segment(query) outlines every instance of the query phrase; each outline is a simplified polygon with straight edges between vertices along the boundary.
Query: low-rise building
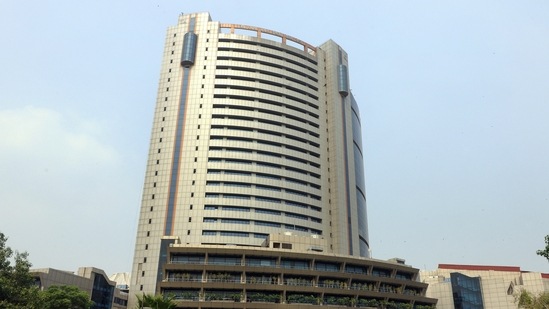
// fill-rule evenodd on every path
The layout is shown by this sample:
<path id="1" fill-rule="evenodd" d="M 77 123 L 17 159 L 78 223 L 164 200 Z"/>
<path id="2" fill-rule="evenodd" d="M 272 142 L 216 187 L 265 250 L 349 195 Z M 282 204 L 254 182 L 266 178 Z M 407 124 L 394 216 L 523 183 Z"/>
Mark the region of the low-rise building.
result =
<path id="1" fill-rule="evenodd" d="M 418 308 L 426 309 L 436 307 L 436 300 L 425 296 L 427 284 L 418 281 L 418 269 L 406 265 L 404 260 L 395 258 L 388 261 L 319 252 L 323 245 L 322 238 L 307 238 L 289 234 L 266 238 L 263 247 L 255 248 L 248 247 L 209 245 L 196 246 L 179 243 L 175 238 L 172 243 L 166 245 L 165 257 L 161 264 L 163 276 L 155 293 L 173 296 L 178 308 L 300 308 L 304 305 L 311 309 L 316 305 L 337 308 L 355 307 Z"/>
<path id="2" fill-rule="evenodd" d="M 525 271 L 515 266 L 489 266 L 471 265 L 439 264 L 438 269 L 430 271 L 420 271 L 420 280 L 428 285 L 426 296 L 438 299 L 437 308 L 442 309 L 464 308 L 481 309 L 494 309 L 517 308 L 514 296 L 525 290 L 535 295 L 544 292 L 549 292 L 549 274 L 545 273 Z"/>
<path id="3" fill-rule="evenodd" d="M 108 278 L 116 283 L 115 293 L 113 303 L 113 308 L 127 308 L 130 277 L 130 275 L 127 271 L 122 273 L 115 273 Z"/>
<path id="4" fill-rule="evenodd" d="M 68 271 L 59 270 L 51 268 L 31 269 L 30 272 L 35 278 L 37 284 L 42 291 L 52 286 L 56 286 L 69 285 L 77 287 L 89 295 L 94 304 L 92 309 L 109 309 L 116 308 L 118 309 L 127 308 L 127 302 L 128 296 L 127 292 L 116 287 L 116 282 L 109 279 L 103 270 L 92 267 L 80 267 L 76 273 Z"/>

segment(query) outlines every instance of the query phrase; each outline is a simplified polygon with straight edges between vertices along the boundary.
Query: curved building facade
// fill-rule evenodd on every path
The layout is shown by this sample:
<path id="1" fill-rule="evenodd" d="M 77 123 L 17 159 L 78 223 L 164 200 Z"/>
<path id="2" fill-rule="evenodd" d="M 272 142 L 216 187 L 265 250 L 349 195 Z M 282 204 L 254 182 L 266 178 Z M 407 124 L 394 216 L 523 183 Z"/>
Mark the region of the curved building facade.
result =
<path id="1" fill-rule="evenodd" d="M 347 55 L 343 49 L 331 40 L 317 47 L 285 34 L 261 28 L 212 21 L 208 13 L 179 15 L 179 24 L 168 29 L 160 78 L 139 222 L 132 276 L 131 294 L 162 292 L 167 275 L 166 267 L 172 248 L 214 248 L 223 247 L 244 250 L 260 249 L 276 251 L 285 250 L 368 258 L 369 250 L 360 115 L 357 104 L 350 90 Z M 288 242 L 275 242 L 271 240 L 288 235 L 294 237 Z"/>

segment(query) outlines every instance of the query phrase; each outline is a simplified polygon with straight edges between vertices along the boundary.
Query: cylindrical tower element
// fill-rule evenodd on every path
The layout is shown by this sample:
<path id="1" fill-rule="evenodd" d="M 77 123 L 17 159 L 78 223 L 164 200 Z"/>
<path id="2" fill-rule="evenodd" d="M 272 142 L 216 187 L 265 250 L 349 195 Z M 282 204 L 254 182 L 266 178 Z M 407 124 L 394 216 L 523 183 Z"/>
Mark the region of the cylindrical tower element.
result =
<path id="1" fill-rule="evenodd" d="M 183 51 L 181 61 L 181 65 L 185 67 L 189 67 L 193 65 L 194 63 L 196 52 L 197 39 L 198 37 L 195 33 L 191 32 L 187 32 L 184 36 L 183 45 Z"/>
<path id="2" fill-rule="evenodd" d="M 339 64 L 338 67 L 338 90 L 340 94 L 344 97 L 348 96 L 349 91 L 349 87 L 348 72 L 347 66 L 343 64 Z"/>

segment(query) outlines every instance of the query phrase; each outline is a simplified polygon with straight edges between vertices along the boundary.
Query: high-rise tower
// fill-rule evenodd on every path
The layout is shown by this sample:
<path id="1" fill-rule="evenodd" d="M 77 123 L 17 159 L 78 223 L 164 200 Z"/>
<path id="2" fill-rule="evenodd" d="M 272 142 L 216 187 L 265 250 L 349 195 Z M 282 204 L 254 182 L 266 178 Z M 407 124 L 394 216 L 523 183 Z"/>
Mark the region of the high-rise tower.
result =
<path id="1" fill-rule="evenodd" d="M 349 88 L 347 52 L 331 40 L 317 47 L 285 34 L 261 28 L 212 21 L 208 13 L 180 15 L 178 24 L 168 29 L 161 72 L 136 243 L 131 288 L 132 294 L 141 293 L 170 292 L 180 295 L 189 292 L 204 301 L 208 289 L 204 287 L 162 286 L 172 278 L 194 278 L 191 282 L 203 282 L 213 270 L 197 269 L 189 273 L 169 269 L 170 260 L 198 261 L 200 265 L 215 265 L 225 260 L 235 266 L 248 263 L 244 256 L 277 256 L 278 252 L 300 252 L 305 255 L 292 262 L 316 267 L 310 254 L 369 258 L 369 251 L 360 120 L 358 107 Z M 232 279 L 245 283 L 247 279 L 245 270 L 229 272 Z M 256 262 L 264 266 L 280 266 L 284 258 L 279 256 L 274 260 Z M 246 290 L 231 289 L 244 300 Z M 281 275 L 272 277 L 271 283 L 283 283 Z M 277 297 L 286 297 L 284 292 Z"/>

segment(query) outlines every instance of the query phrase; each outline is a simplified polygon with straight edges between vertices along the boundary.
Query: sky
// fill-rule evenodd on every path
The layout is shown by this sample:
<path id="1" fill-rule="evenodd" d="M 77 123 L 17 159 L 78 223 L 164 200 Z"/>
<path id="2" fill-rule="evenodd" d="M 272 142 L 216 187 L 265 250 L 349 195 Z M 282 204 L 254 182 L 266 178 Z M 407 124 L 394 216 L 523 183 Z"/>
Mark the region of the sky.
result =
<path id="1" fill-rule="evenodd" d="M 6 0 L 0 1 L 0 231 L 9 237 L 8 246 L 27 253 L 35 268 L 48 267 L 73 271 L 82 266 L 95 266 L 109 273 L 130 271 L 166 28 L 177 23 L 178 14 L 209 11 L 214 21 L 252 25 L 285 33 L 317 46 L 332 38 L 349 53 L 350 85 L 361 110 L 370 242 L 374 259 L 404 258 L 406 263 L 420 269 L 435 269 L 439 263 L 518 266 L 525 270 L 549 273 L 549 262 L 534 252 L 545 247 L 544 238 L 549 230 L 549 2 L 500 0 L 422 1 L 395 0 L 391 1 L 208 1 Z"/>

